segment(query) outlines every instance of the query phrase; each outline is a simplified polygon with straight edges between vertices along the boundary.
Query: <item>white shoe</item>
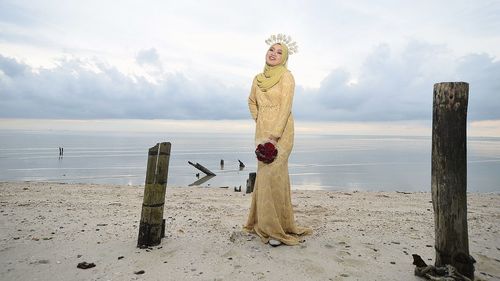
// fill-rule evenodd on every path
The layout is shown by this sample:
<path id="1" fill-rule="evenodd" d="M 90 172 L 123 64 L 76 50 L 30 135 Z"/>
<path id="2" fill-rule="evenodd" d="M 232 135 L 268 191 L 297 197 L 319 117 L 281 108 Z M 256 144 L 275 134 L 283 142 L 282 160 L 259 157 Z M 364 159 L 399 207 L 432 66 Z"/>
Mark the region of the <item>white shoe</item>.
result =
<path id="1" fill-rule="evenodd" d="M 270 245 L 274 247 L 280 246 L 282 243 L 282 242 L 278 240 L 270 239 L 269 242 Z"/>

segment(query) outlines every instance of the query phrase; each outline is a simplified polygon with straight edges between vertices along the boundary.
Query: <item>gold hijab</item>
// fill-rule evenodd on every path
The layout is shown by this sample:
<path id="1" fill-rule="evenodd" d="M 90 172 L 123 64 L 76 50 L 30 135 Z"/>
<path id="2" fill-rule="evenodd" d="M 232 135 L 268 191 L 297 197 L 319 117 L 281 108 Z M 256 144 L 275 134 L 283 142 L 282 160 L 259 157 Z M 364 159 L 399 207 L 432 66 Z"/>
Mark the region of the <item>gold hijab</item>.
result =
<path id="1" fill-rule="evenodd" d="M 263 72 L 257 75 L 257 85 L 261 90 L 261 91 L 265 92 L 272 87 L 278 83 L 283 73 L 287 72 L 288 49 L 285 44 L 280 44 L 283 50 L 282 57 L 282 61 L 279 65 L 271 66 L 266 63 L 265 67 Z"/>

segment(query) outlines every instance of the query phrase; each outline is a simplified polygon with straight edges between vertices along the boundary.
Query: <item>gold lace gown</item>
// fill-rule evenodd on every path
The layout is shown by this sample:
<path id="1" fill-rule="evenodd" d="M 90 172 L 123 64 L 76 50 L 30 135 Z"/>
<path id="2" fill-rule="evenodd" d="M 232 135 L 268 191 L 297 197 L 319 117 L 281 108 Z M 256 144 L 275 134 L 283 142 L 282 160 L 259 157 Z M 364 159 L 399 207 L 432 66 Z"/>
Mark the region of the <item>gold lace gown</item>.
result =
<path id="1" fill-rule="evenodd" d="M 288 245 L 295 245 L 299 243 L 299 235 L 310 234 L 312 229 L 296 226 L 292 207 L 289 175 L 288 170 L 288 159 L 292 149 L 294 140 L 294 121 L 291 111 L 295 85 L 294 79 L 291 73 L 287 71 L 282 76 L 278 83 L 265 92 L 261 91 L 254 79 L 248 101 L 250 113 L 256 122 L 255 141 L 256 145 L 267 141 L 271 135 L 279 138 L 277 145 L 278 157 L 270 164 L 266 164 L 258 160 L 257 173 L 248 220 L 243 229 L 258 234 L 265 244 L 272 238 L 280 241 Z"/>

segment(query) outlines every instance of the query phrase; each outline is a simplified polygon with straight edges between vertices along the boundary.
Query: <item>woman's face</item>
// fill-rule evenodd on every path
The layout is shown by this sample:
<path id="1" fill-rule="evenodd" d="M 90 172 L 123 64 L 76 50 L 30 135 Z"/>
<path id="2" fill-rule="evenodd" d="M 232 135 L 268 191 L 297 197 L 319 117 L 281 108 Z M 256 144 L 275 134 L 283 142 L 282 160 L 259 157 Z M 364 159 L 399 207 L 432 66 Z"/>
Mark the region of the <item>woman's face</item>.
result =
<path id="1" fill-rule="evenodd" d="M 271 46 L 267 52 L 266 57 L 266 63 L 271 66 L 274 66 L 279 65 L 282 61 L 282 56 L 283 50 L 281 45 L 279 44 L 275 44 Z"/>

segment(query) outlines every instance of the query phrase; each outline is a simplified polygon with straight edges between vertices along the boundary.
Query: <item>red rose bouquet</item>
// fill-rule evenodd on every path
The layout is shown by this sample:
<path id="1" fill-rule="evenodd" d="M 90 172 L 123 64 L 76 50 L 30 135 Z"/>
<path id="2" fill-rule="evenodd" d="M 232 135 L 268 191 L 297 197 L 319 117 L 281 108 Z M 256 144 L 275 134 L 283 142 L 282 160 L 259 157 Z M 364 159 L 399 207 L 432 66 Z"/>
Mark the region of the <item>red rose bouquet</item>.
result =
<path id="1" fill-rule="evenodd" d="M 275 159 L 277 157 L 278 151 L 274 144 L 270 142 L 265 142 L 267 143 L 259 144 L 257 147 L 255 151 L 258 160 L 263 162 L 267 164 L 272 163 Z"/>

